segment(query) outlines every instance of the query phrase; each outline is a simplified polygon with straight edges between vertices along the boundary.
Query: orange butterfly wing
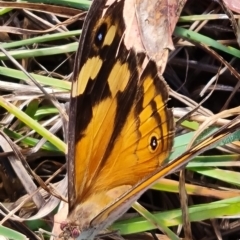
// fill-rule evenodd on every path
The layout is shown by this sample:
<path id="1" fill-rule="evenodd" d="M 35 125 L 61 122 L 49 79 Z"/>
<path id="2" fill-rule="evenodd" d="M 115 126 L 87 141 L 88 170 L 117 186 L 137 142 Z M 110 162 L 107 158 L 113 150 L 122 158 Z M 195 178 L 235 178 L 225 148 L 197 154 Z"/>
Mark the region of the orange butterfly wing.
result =
<path id="1" fill-rule="evenodd" d="M 69 177 L 69 211 L 68 221 L 71 226 L 77 226 L 80 232 L 88 231 L 91 221 L 106 208 L 114 203 L 116 199 L 127 192 L 160 167 L 162 163 L 169 154 L 172 146 L 174 125 L 172 112 L 167 108 L 166 103 L 168 99 L 168 90 L 166 84 L 158 75 L 155 63 L 150 61 L 143 67 L 143 61 L 146 57 L 144 53 L 138 54 L 133 49 L 127 50 L 124 44 L 123 38 L 125 31 L 125 24 L 122 16 L 124 5 L 124 0 L 116 1 L 104 9 L 105 1 L 94 1 L 87 18 L 80 42 L 80 46 L 77 56 L 69 115 L 70 120 L 69 129 L 68 171 Z M 113 214 L 109 220 L 106 219 L 97 223 L 92 229 L 101 229 L 115 220 L 118 216 Z M 131 206 L 127 203 L 124 210 Z"/>
<path id="2" fill-rule="evenodd" d="M 115 202 L 107 207 L 97 216 L 91 221 L 90 226 L 96 226 L 100 224 L 98 223 L 106 224 L 106 219 L 108 219 L 112 216 L 121 215 L 123 210 L 125 210 L 126 206 L 126 202 L 131 204 L 135 201 L 151 186 L 158 180 L 163 177 L 176 171 L 188 163 L 192 159 L 207 150 L 212 148 L 229 135 L 233 132 L 240 128 L 240 120 L 239 122 L 240 117 L 238 116 L 227 124 L 223 126 L 218 130 L 205 139 L 200 142 L 186 151 L 181 155 L 169 163 L 156 170 L 151 174 L 145 178 L 124 194 L 118 198 L 117 198 Z"/>

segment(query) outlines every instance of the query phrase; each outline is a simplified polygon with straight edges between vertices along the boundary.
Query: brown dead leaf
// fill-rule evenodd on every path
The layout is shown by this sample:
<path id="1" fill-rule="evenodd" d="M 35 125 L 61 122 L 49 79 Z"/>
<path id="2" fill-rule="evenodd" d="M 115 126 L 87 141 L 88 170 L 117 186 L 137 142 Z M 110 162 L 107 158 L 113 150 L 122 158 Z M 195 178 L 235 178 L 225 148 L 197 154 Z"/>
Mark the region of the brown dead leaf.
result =
<path id="1" fill-rule="evenodd" d="M 169 0 L 171 1 L 163 0 L 136 0 L 136 12 L 138 24 L 139 29 L 142 42 L 150 58 L 152 58 L 156 61 L 159 68 L 160 74 L 164 71 L 168 57 L 169 50 L 173 50 L 174 48 L 172 40 L 172 34 L 181 12 L 187 0 Z"/>
<path id="2" fill-rule="evenodd" d="M 223 0 L 226 6 L 230 9 L 235 12 L 240 13 L 240 1 L 238 0 Z"/>
<path id="3" fill-rule="evenodd" d="M 240 46 L 240 29 L 239 25 L 233 15 L 232 10 L 235 11 L 238 9 L 238 12 L 240 12 L 240 1 L 238 0 L 222 0 L 220 3 L 221 6 L 231 22 L 234 33 L 239 46 Z"/>
<path id="4" fill-rule="evenodd" d="M 123 37 L 124 42 L 127 49 L 134 47 L 136 52 L 146 52 L 149 58 L 154 59 L 158 66 L 159 72 L 161 75 L 164 71 L 168 57 L 169 50 L 173 50 L 174 48 L 172 40 L 172 34 L 186 0 L 172 0 L 167 2 L 166 0 L 162 1 L 158 0 L 129 0 L 124 2 L 124 10 L 123 14 L 126 25 L 126 31 Z M 114 0 L 109 0 L 109 4 Z"/>

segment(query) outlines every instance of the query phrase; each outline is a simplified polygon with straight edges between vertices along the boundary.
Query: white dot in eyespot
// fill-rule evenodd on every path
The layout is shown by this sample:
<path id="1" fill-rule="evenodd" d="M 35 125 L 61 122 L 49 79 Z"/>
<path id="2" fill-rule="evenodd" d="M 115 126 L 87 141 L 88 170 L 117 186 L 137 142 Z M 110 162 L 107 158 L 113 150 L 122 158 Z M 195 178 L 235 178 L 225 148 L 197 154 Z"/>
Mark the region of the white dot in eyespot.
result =
<path id="1" fill-rule="evenodd" d="M 99 33 L 97 37 L 98 41 L 102 42 L 101 41 L 103 40 L 103 34 L 101 33 Z"/>
<path id="2" fill-rule="evenodd" d="M 151 135 L 149 139 L 149 148 L 150 152 L 155 152 L 158 147 L 158 140 L 156 139 L 158 139 L 156 134 L 155 133 Z"/>

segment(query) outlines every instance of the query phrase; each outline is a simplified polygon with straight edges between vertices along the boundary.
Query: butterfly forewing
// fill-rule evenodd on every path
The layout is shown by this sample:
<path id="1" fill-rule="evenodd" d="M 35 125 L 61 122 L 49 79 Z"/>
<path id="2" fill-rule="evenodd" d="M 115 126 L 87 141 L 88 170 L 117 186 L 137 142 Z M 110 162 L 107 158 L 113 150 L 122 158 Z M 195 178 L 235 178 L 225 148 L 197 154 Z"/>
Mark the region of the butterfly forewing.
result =
<path id="1" fill-rule="evenodd" d="M 100 162 L 93 157 L 96 153 L 96 149 L 99 145 L 99 141 L 103 140 L 101 143 L 103 153 L 105 152 L 106 144 L 110 137 L 113 125 L 114 117 L 116 110 L 116 100 L 112 101 L 115 97 L 113 92 L 111 92 L 110 85 L 107 80 L 111 71 L 117 62 L 127 57 L 122 51 L 122 59 L 116 59 L 116 53 L 119 47 L 120 39 L 123 33 L 124 28 L 119 25 L 124 24 L 117 18 L 116 14 L 121 14 L 113 4 L 110 8 L 105 7 L 105 1 L 101 1 L 101 5 L 98 1 L 94 1 L 91 9 L 88 14 L 82 35 L 78 52 L 76 58 L 76 63 L 74 71 L 74 78 L 70 108 L 69 141 L 69 150 L 68 154 L 69 162 L 69 171 L 72 184 L 69 189 L 70 203 L 70 210 L 75 203 L 77 197 L 83 194 L 83 185 L 86 192 L 87 186 L 90 182 L 98 168 Z M 103 19 L 102 17 L 103 11 L 107 11 Z M 106 118 L 107 113 L 112 118 Z M 108 131 L 102 132 L 107 129 L 103 124 L 108 127 Z"/>
<path id="2" fill-rule="evenodd" d="M 124 0 L 112 1 L 112 5 L 107 5 L 107 1 L 97 1 L 93 3 L 86 20 L 80 42 L 80 46 L 76 57 L 76 61 L 70 106 L 68 165 L 69 183 L 69 212 L 68 221 L 71 226 L 77 226 L 81 233 L 92 229 L 99 230 L 108 225 L 119 216 L 112 211 L 108 212 L 110 218 L 93 222 L 95 216 L 104 216 L 104 209 L 115 204 L 116 200 L 161 166 L 162 163 L 168 155 L 172 147 L 174 126 L 172 112 L 167 108 L 166 103 L 168 99 L 168 90 L 164 81 L 158 76 L 156 64 L 150 59 L 147 63 L 145 53 L 136 53 L 133 47 L 128 50 L 124 44 L 125 24 L 123 17 Z M 125 202 L 124 210 L 130 207 L 130 202 Z M 92 227 L 91 222 L 97 225 Z"/>

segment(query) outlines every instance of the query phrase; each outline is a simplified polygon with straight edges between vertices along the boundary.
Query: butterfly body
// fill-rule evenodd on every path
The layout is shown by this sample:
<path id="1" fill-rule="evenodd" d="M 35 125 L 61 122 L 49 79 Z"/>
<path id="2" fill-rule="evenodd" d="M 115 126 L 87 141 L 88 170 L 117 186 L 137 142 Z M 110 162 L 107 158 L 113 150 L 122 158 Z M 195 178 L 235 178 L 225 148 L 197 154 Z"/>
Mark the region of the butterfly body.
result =
<path id="1" fill-rule="evenodd" d="M 80 46 L 77 53 L 71 97 L 69 119 L 68 167 L 69 189 L 68 193 L 69 199 L 69 214 L 66 222 L 62 226 L 65 236 L 69 235 L 73 237 L 79 235 L 79 239 L 92 239 L 98 232 L 106 227 L 123 214 L 142 193 L 141 189 L 131 196 L 131 191 L 142 181 L 160 167 L 172 148 L 174 125 L 172 112 L 167 108 L 166 103 L 168 99 L 168 87 L 158 74 L 157 66 L 154 61 L 147 59 L 145 52 L 137 52 L 134 47 L 128 48 L 124 40 L 126 33 L 126 24 L 123 15 L 125 0 L 112 1 L 110 5 L 107 0 L 98 0 L 93 2 L 92 6 L 88 14 L 80 41 Z M 127 201 L 122 201 L 122 196 L 129 196 Z"/>

